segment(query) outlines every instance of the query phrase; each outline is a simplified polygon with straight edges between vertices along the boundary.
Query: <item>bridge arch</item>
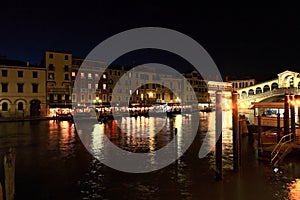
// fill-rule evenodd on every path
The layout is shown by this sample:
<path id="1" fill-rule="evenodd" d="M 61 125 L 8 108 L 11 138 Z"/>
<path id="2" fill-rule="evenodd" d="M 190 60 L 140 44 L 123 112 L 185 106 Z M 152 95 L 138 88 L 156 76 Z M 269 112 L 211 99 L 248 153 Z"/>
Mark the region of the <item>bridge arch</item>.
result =
<path id="1" fill-rule="evenodd" d="M 264 93 L 270 91 L 270 86 L 269 85 L 265 85 L 263 89 L 263 91 Z"/>
<path id="2" fill-rule="evenodd" d="M 248 96 L 254 95 L 255 94 L 253 89 L 250 89 L 248 92 Z"/>
<path id="3" fill-rule="evenodd" d="M 275 82 L 271 84 L 271 90 L 273 90 L 278 88 L 278 84 Z"/>
<path id="4" fill-rule="evenodd" d="M 242 91 L 242 95 L 241 93 L 242 98 L 246 98 L 247 96 L 247 92 L 246 91 Z"/>
<path id="5" fill-rule="evenodd" d="M 262 91 L 261 87 L 257 87 L 256 90 L 255 94 L 259 94 L 263 92 Z"/>

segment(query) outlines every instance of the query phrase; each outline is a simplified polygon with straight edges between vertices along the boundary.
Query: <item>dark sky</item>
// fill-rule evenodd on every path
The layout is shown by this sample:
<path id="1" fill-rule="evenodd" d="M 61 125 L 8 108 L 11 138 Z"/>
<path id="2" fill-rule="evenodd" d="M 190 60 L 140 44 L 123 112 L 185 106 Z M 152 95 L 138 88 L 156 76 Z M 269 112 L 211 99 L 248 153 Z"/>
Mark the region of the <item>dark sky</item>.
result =
<path id="1" fill-rule="evenodd" d="M 240 8 L 206 8 L 188 1 L 176 3 L 156 3 L 152 1 L 130 1 L 121 3 L 112 0 L 108 1 L 30 1 L 14 0 L 16 1 L 1 2 L 0 11 L 0 55 L 6 55 L 9 59 L 28 60 L 33 63 L 39 63 L 45 50 L 52 50 L 72 53 L 76 57 L 84 58 L 92 49 L 105 39 L 117 33 L 133 28 L 149 26 L 165 27 L 179 31 L 193 38 L 207 50 L 217 65 L 223 75 L 251 75 L 261 80 L 274 76 L 278 73 L 288 69 L 300 72 L 300 8 Z M 128 63 L 141 62 L 144 55 L 137 54 L 127 58 Z M 151 57 L 144 60 L 152 60 L 154 53 Z M 157 61 L 162 60 L 158 57 Z"/>

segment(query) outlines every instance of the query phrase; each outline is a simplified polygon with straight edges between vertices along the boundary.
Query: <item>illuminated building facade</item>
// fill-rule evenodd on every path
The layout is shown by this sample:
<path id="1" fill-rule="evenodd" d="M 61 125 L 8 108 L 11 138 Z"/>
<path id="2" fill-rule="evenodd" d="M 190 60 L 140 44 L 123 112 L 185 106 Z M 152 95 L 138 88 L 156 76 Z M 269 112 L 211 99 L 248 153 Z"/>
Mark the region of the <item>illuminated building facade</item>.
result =
<path id="1" fill-rule="evenodd" d="M 42 67 L 33 65 L 28 62 L 24 62 L 18 61 L 8 60 L 5 58 L 0 58 L 0 90 L 1 88 L 0 97 L 0 117 L 14 117 L 21 118 L 19 117 L 38 116 L 45 116 L 47 112 L 46 103 L 46 69 Z"/>
<path id="2" fill-rule="evenodd" d="M 71 97 L 72 91 L 71 82 L 72 60 L 72 54 L 48 51 L 46 51 L 43 59 L 43 63 L 46 68 L 46 72 L 47 74 L 46 78 L 47 96 L 47 103 L 50 112 L 54 109 L 55 111 L 60 110 L 70 109 L 72 106 L 72 101 Z M 48 113 L 52 115 L 54 113 Z"/>

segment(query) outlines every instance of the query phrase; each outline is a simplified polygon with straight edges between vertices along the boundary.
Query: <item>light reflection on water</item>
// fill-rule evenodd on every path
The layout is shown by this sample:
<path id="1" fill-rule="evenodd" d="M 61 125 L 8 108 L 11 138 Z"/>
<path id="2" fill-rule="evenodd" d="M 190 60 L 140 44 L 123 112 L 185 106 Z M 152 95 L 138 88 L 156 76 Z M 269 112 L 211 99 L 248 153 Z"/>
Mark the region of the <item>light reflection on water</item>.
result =
<path id="1" fill-rule="evenodd" d="M 299 200 L 300 198 L 300 179 L 295 179 L 297 180 L 293 181 L 292 182 L 289 186 L 289 190 L 290 190 L 288 194 L 290 196 L 288 196 L 290 200 Z"/>
<path id="2" fill-rule="evenodd" d="M 143 174 L 130 174 L 116 171 L 105 166 L 85 152 L 80 140 L 77 135 L 85 136 L 82 142 L 87 142 L 98 156 L 103 154 L 99 150 L 99 146 L 103 145 L 103 136 L 99 132 L 103 133 L 116 145 L 123 149 L 135 152 L 153 152 L 169 143 L 174 137 L 174 129 L 177 128 L 178 145 L 184 140 L 184 136 L 189 135 L 182 128 L 182 124 L 187 127 L 190 121 L 189 116 L 178 116 L 174 118 L 161 119 L 147 118 L 123 118 L 118 121 L 113 121 L 95 126 L 86 126 L 90 130 L 94 130 L 92 135 L 84 135 L 84 130 L 77 130 L 77 134 L 73 125 L 67 122 L 43 121 L 38 122 L 0 123 L 0 163 L 3 163 L 2 157 L 7 148 L 12 146 L 17 149 L 16 190 L 19 198 L 44 199 L 139 199 L 276 199 L 299 199 L 300 161 L 298 157 L 287 157 L 276 174 L 268 164 L 256 160 L 257 153 L 248 142 L 247 137 L 243 138 L 243 151 L 246 156 L 242 158 L 242 170 L 238 173 L 232 173 L 232 155 L 231 112 L 223 112 L 223 156 L 224 178 L 223 182 L 214 181 L 214 170 L 215 164 L 214 149 L 203 159 L 198 159 L 198 153 L 203 140 L 208 134 L 210 143 L 214 145 L 214 113 L 201 113 L 198 133 L 192 145 L 182 157 L 170 165 L 154 172 Z M 0 181 L 3 182 L 3 168 L 0 164 Z M 159 128 L 155 127 L 156 124 L 164 124 Z M 177 151 L 182 152 L 178 147 Z"/>

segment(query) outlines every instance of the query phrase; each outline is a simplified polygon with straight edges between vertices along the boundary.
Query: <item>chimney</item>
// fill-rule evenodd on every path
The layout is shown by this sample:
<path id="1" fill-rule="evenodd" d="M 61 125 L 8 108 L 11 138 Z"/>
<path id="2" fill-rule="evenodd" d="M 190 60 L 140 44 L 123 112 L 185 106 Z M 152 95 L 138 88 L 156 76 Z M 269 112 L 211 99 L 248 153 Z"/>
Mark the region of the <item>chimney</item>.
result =
<path id="1" fill-rule="evenodd" d="M 26 66 L 29 67 L 29 63 L 30 65 L 29 61 L 26 61 Z"/>

